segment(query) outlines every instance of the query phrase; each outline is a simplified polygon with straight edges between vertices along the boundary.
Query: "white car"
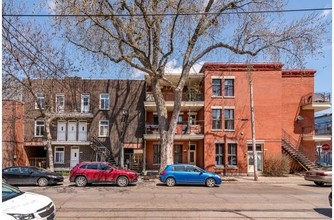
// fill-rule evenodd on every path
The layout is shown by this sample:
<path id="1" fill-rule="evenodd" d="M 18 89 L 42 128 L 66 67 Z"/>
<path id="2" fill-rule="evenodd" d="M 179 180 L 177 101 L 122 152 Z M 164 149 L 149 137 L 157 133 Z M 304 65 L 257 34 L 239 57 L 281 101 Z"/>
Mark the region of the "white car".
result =
<path id="1" fill-rule="evenodd" d="M 32 219 L 47 220 L 51 219 L 55 219 L 56 208 L 52 200 L 44 195 L 40 195 L 35 193 L 25 192 L 21 191 L 17 188 L 2 182 L 2 219 L 14 219 L 18 220 L 25 219 L 25 220 Z"/>
<path id="2" fill-rule="evenodd" d="M 312 181 L 317 185 L 319 186 L 323 186 L 325 184 L 332 184 L 332 167 L 320 167 L 322 168 L 313 169 L 306 172 L 304 178 L 305 180 Z"/>

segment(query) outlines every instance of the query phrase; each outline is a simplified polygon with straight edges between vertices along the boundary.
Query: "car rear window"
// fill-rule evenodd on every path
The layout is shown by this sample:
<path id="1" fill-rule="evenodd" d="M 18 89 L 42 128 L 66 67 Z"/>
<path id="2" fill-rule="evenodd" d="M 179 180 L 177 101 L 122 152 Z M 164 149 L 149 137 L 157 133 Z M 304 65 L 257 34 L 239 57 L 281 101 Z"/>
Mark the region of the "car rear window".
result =
<path id="1" fill-rule="evenodd" d="M 180 166 L 173 166 L 172 169 L 174 171 L 185 171 L 185 166 L 178 165 Z"/>

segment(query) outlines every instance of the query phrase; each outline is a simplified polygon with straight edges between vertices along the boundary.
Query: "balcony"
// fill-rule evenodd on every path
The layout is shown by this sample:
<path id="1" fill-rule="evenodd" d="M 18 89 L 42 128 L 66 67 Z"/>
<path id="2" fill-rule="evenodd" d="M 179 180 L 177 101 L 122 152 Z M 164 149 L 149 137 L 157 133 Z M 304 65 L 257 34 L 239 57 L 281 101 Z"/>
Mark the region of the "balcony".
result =
<path id="1" fill-rule="evenodd" d="M 308 127 L 303 129 L 303 134 L 302 136 L 304 141 L 311 141 L 318 142 L 327 141 L 331 141 L 332 139 L 332 132 L 320 132 L 317 130 L 315 131 L 313 127 Z"/>
<path id="2" fill-rule="evenodd" d="M 325 110 L 331 108 L 330 98 L 330 94 L 328 93 L 310 93 L 310 94 L 303 96 L 301 100 L 301 105 L 303 110 L 314 110 L 315 112 Z"/>
<path id="3" fill-rule="evenodd" d="M 193 111 L 198 111 L 204 107 L 204 94 L 200 93 L 183 93 L 182 97 L 181 110 L 182 111 L 188 111 L 189 109 Z M 145 110 L 151 112 L 157 111 L 156 110 L 156 105 L 154 101 L 153 93 L 151 92 L 146 92 L 146 101 L 144 102 Z M 164 93 L 164 98 L 166 102 L 165 106 L 166 106 L 168 111 L 172 111 L 174 106 L 174 93 Z"/>
<path id="4" fill-rule="evenodd" d="M 202 122 L 197 124 L 191 124 L 193 125 L 184 124 L 177 124 L 176 127 L 175 136 L 174 140 L 199 140 L 204 139 L 204 134 Z M 159 125 L 146 123 L 148 124 L 145 125 L 145 130 L 144 139 L 147 140 L 156 140 L 160 139 L 159 132 Z"/>

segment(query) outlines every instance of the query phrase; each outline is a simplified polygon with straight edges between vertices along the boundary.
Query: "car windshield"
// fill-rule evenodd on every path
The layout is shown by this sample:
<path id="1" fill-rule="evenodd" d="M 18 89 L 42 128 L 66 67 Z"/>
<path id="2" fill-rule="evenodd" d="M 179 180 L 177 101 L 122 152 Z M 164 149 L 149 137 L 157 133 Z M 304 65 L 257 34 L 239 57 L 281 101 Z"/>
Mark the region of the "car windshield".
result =
<path id="1" fill-rule="evenodd" d="M 4 183 L 2 183 L 2 200 L 3 202 L 18 196 L 24 193 L 25 192 L 20 191 L 18 188 L 8 185 Z"/>

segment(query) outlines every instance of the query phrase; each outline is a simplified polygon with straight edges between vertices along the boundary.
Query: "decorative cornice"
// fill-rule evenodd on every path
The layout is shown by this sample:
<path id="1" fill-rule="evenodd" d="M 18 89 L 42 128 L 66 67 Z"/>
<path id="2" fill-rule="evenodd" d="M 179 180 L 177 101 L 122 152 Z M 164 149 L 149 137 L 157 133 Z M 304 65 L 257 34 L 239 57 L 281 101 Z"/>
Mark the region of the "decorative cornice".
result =
<path id="1" fill-rule="evenodd" d="M 294 69 L 292 70 L 283 70 L 282 73 L 282 77 L 286 78 L 289 77 L 314 77 L 314 76 L 316 72 L 315 70 L 309 69 Z"/>
<path id="2" fill-rule="evenodd" d="M 284 64 L 276 62 L 272 63 L 248 63 L 250 64 L 244 63 L 222 63 L 216 62 L 218 63 L 205 63 L 202 67 L 200 71 L 201 74 L 205 71 L 248 71 L 249 69 L 253 71 L 281 71 Z"/>

